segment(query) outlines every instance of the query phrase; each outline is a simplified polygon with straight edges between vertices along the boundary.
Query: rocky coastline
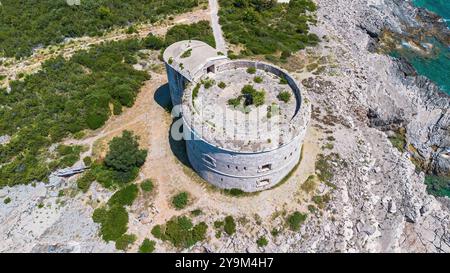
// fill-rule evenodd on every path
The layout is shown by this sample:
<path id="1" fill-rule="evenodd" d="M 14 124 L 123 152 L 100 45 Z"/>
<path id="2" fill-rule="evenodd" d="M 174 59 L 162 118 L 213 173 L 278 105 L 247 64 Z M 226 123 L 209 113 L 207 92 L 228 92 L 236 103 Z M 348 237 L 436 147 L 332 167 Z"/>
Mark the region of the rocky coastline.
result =
<path id="1" fill-rule="evenodd" d="M 420 125 L 417 121 L 418 115 L 406 115 L 394 112 L 382 118 L 373 110 L 371 117 L 371 124 L 383 130 L 387 130 L 388 125 L 395 125 L 394 131 L 403 126 L 407 132 L 406 137 L 407 145 L 413 145 L 409 151 L 416 160 L 420 168 L 427 173 L 442 176 L 450 176 L 450 159 L 447 155 L 450 144 L 450 96 L 439 89 L 437 85 L 425 77 L 418 74 L 409 62 L 403 58 L 394 59 L 394 66 L 396 70 L 396 75 L 408 89 L 414 89 L 418 98 L 417 102 L 425 112 L 435 113 L 434 118 Z M 392 13 L 392 20 L 388 15 L 381 25 L 378 20 L 373 17 L 374 13 L 361 23 L 361 27 L 369 34 L 371 40 L 368 46 L 369 51 L 384 53 L 404 41 L 416 46 L 419 54 L 432 54 L 432 50 L 423 46 L 426 37 L 433 37 L 448 47 L 450 43 L 450 30 L 445 22 L 437 15 L 422 8 L 415 7 L 410 1 L 394 0 L 396 1 L 386 1 L 386 13 Z"/>
<path id="2" fill-rule="evenodd" d="M 426 78 L 417 74 L 414 68 L 403 59 L 394 58 L 378 50 L 382 33 L 388 31 L 404 36 L 408 28 L 426 28 L 422 21 L 417 19 L 417 14 L 427 14 L 425 23 L 436 22 L 435 30 L 443 26 L 438 18 L 422 9 L 415 8 L 410 1 L 330 0 L 320 0 L 318 16 L 321 23 L 314 29 L 320 37 L 327 37 L 331 41 L 322 49 L 321 54 L 334 54 L 342 72 L 338 75 L 314 77 L 303 82 L 315 103 L 313 107 L 322 106 L 326 109 L 334 109 L 334 115 L 343 117 L 345 126 L 333 130 L 346 136 L 336 136 L 335 148 L 348 164 L 347 168 L 336 170 L 335 181 L 337 188 L 329 208 L 340 213 L 338 219 L 328 215 L 311 221 L 304 228 L 300 243 L 288 238 L 292 243 L 291 251 L 394 252 L 450 252 L 450 222 L 448 197 L 436 198 L 428 193 L 424 181 L 427 172 L 447 176 L 450 165 L 445 156 L 446 149 L 450 146 L 449 110 L 449 96 L 440 91 L 436 85 Z M 388 140 L 399 135 L 403 138 L 402 151 L 394 147 Z"/>

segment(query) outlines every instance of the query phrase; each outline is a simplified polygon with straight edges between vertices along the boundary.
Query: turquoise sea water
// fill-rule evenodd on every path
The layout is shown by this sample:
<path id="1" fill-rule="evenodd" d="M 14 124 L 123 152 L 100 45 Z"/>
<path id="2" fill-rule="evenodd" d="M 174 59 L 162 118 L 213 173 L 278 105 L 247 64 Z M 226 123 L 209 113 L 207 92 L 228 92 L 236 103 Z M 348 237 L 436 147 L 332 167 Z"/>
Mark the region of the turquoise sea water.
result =
<path id="1" fill-rule="evenodd" d="M 444 92 L 450 95 L 450 48 L 440 43 L 431 37 L 430 36 L 429 42 L 435 45 L 437 54 L 433 55 L 433 57 L 426 58 L 418 54 L 414 51 L 405 47 L 401 50 L 392 53 L 393 56 L 403 56 L 414 66 L 418 73 L 426 76 L 439 85 Z M 447 24 L 450 28 L 450 0 L 413 0 L 416 6 L 425 8 L 440 15 L 442 18 L 446 19 Z M 446 196 L 450 197 L 450 177 L 427 176 L 425 180 L 428 192 L 436 196 Z"/>
<path id="2" fill-rule="evenodd" d="M 416 0 L 412 2 L 416 5 L 416 6 L 425 8 L 433 12 L 438 14 L 442 17 L 447 20 L 447 23 L 450 27 L 450 1 L 448 0 Z"/>
<path id="3" fill-rule="evenodd" d="M 439 85 L 442 91 L 450 95 L 450 48 L 440 43 L 431 37 L 427 40 L 434 45 L 436 54 L 429 56 L 423 56 L 411 49 L 405 46 L 400 50 L 393 52 L 392 55 L 397 57 L 400 56 L 404 57 L 414 66 L 418 73 L 427 77 Z M 416 6 L 423 7 L 442 16 L 445 20 L 450 18 L 450 0 L 415 0 L 414 3 Z M 450 21 L 448 20 L 447 23 L 450 28 Z"/>

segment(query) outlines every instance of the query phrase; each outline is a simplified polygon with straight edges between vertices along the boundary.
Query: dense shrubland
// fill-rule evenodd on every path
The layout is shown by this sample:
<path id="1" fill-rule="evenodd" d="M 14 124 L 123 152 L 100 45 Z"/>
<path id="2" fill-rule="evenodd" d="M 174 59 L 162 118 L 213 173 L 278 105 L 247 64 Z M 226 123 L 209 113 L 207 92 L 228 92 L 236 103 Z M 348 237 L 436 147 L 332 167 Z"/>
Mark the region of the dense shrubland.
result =
<path id="1" fill-rule="evenodd" d="M 128 40 L 120 42 L 115 42 L 102 45 L 87 51 L 78 52 L 69 60 L 59 57 L 45 62 L 38 73 L 26 76 L 23 80 L 10 82 L 11 91 L 0 90 L 0 132 L 12 136 L 11 140 L 8 144 L 0 146 L 0 164 L 5 164 L 0 169 L 0 186 L 32 182 L 33 180 L 42 181 L 52 169 L 59 167 L 57 163 L 45 164 L 46 160 L 49 156 L 49 146 L 60 141 L 66 137 L 86 129 L 95 129 L 101 127 L 111 114 L 110 104 L 117 101 L 122 106 L 131 107 L 136 96 L 144 81 L 149 79 L 148 75 L 144 72 L 134 70 L 129 62 L 134 53 L 140 48 L 140 42 L 136 40 Z"/>
<path id="2" fill-rule="evenodd" d="M 242 44 L 246 48 L 239 53 L 244 56 L 253 55 L 265 55 L 269 59 L 274 59 L 274 55 L 279 54 L 281 59 L 286 59 L 292 53 L 311 45 L 315 45 L 319 41 L 318 37 L 314 34 L 309 33 L 309 23 L 315 23 L 315 17 L 312 12 L 316 11 L 316 6 L 312 0 L 292 0 L 288 3 L 279 3 L 275 0 L 221 0 L 219 14 L 220 18 L 220 22 L 226 38 L 231 44 Z"/>
<path id="3" fill-rule="evenodd" d="M 67 137 L 75 137 L 86 129 L 96 129 L 102 126 L 113 113 L 121 113 L 116 108 L 128 107 L 132 106 L 141 86 L 149 77 L 147 73 L 133 69 L 132 65 L 137 61 L 135 55 L 142 49 L 163 50 L 168 44 L 181 39 L 197 39 L 207 41 L 213 40 L 212 30 L 206 21 L 191 25 L 178 25 L 169 30 L 166 39 L 151 35 L 141 40 L 133 39 L 106 43 L 93 47 L 89 51 L 79 51 L 69 60 L 59 57 L 44 62 L 41 70 L 35 74 L 29 75 L 18 81 L 10 81 L 10 92 L 0 88 L 0 131 L 2 135 L 8 135 L 12 137 L 10 142 L 0 146 L 0 188 L 7 185 L 26 184 L 36 181 L 46 181 L 49 173 L 60 167 L 69 166 L 79 159 L 80 148 L 74 148 L 67 154 L 61 154 L 57 151 L 51 152 L 49 148 Z M 102 166 L 93 163 L 91 175 L 84 176 L 79 184 L 83 190 L 96 178 L 102 181 L 111 181 L 112 173 L 107 174 Z M 124 173 L 120 180 L 127 181 L 133 177 L 133 170 Z M 111 167 L 115 163 L 106 163 Z"/>
<path id="4" fill-rule="evenodd" d="M 173 27 L 166 33 L 165 42 L 166 46 L 178 41 L 185 40 L 201 40 L 215 48 L 215 42 L 213 34 L 210 26 L 208 21 L 201 21 L 195 24 L 187 25 L 177 25 Z"/>
<path id="5" fill-rule="evenodd" d="M 6 56 L 19 58 L 30 55 L 34 48 L 62 42 L 66 38 L 80 37 L 84 35 L 93 36 L 98 36 L 116 26 L 125 26 L 135 22 L 155 22 L 169 15 L 187 11 L 198 5 L 203 0 L 130 0 L 126 1 L 116 0 L 82 0 L 80 5 L 68 5 L 66 0 L 48 0 L 30 1 L 2 0 L 0 7 L 0 53 Z"/>

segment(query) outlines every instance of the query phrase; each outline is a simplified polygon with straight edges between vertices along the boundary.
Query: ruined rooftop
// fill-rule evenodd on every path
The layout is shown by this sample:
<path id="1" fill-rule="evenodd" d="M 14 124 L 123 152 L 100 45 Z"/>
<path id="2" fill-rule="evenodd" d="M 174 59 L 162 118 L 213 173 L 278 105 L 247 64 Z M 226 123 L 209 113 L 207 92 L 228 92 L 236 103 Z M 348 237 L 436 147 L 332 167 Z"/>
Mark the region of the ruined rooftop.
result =
<path id="1" fill-rule="evenodd" d="M 164 51 L 163 58 L 165 62 L 174 68 L 178 71 L 187 79 L 191 81 L 195 78 L 200 70 L 208 63 L 206 62 L 228 58 L 214 48 L 203 42 L 195 40 L 189 40 L 187 41 L 180 41 L 175 43 L 171 45 Z"/>
<path id="2" fill-rule="evenodd" d="M 299 129 L 304 127 L 306 123 L 304 119 L 297 117 L 299 112 L 301 99 L 287 82 L 283 75 L 278 75 L 269 69 L 254 68 L 265 64 L 248 61 L 231 61 L 217 66 L 214 72 L 210 72 L 202 76 L 188 86 L 183 97 L 183 118 L 196 134 L 211 144 L 223 149 L 242 152 L 259 152 L 272 150 L 284 145 L 298 135 Z M 248 94 L 248 90 L 258 94 L 254 97 Z"/>

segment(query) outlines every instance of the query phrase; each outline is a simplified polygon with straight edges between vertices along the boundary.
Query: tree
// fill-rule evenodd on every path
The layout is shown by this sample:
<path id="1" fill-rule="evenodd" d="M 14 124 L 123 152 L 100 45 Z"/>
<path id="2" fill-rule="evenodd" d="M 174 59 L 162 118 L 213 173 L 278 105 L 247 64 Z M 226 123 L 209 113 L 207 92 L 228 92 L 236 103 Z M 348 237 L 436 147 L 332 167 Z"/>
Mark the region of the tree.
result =
<path id="1" fill-rule="evenodd" d="M 154 35 L 151 33 L 149 33 L 146 38 L 142 41 L 144 47 L 151 49 L 158 50 L 164 47 L 164 43 L 163 39 L 159 38 L 159 37 Z"/>
<path id="2" fill-rule="evenodd" d="M 129 131 L 123 131 L 122 136 L 120 137 L 115 137 L 110 141 L 109 146 L 109 150 L 105 158 L 105 165 L 110 168 L 117 171 L 126 173 L 131 172 L 134 168 L 142 166 L 144 164 L 147 154 L 147 150 L 143 149 L 139 149 L 138 137 L 133 135 L 133 133 Z"/>

